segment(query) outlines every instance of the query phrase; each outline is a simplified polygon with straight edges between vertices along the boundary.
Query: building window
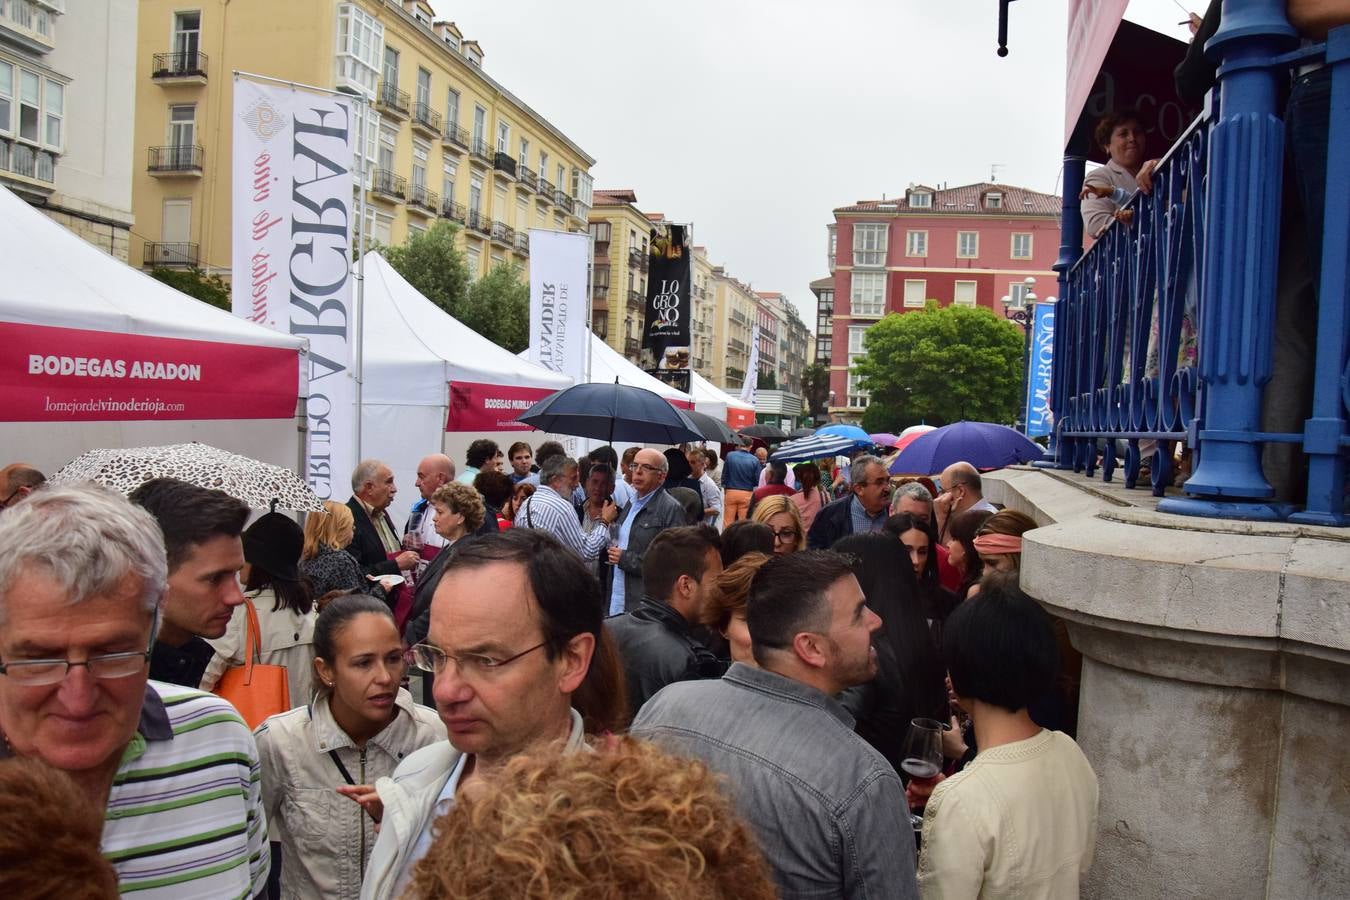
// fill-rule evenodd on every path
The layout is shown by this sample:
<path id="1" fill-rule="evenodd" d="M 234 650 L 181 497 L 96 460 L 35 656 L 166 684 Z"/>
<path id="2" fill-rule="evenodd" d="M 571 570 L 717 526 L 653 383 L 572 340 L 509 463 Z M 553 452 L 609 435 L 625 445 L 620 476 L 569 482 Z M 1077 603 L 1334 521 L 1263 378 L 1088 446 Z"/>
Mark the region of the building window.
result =
<path id="1" fill-rule="evenodd" d="M 907 237 L 906 252 L 907 256 L 916 257 L 926 257 L 927 253 L 927 241 L 928 233 L 925 229 L 924 231 L 907 231 Z"/>
<path id="2" fill-rule="evenodd" d="M 14 65 L 0 61 L 0 134 L 13 134 Z"/>
<path id="3" fill-rule="evenodd" d="M 955 305 L 974 307 L 977 302 L 977 282 L 973 281 L 959 281 L 955 281 L 953 301 Z"/>
<path id="4" fill-rule="evenodd" d="M 480 147 L 485 143 L 486 127 L 486 109 L 476 104 L 474 109 L 472 138 L 475 148 Z"/>
<path id="5" fill-rule="evenodd" d="M 540 179 L 547 180 L 549 156 L 547 152 L 541 149 L 539 153 L 539 170 L 538 175 Z"/>
<path id="6" fill-rule="evenodd" d="M 829 240 L 828 247 L 828 256 L 827 260 L 829 273 L 834 273 L 836 266 L 837 238 L 837 226 L 832 225 L 828 227 L 828 236 Z"/>
<path id="7" fill-rule="evenodd" d="M 877 223 L 860 223 L 853 226 L 853 266 L 881 267 L 885 264 L 888 225 Z"/>
<path id="8" fill-rule="evenodd" d="M 918 279 L 913 280 L 907 279 L 904 283 L 904 306 L 908 308 L 923 308 L 925 304 L 927 291 L 926 280 Z"/>
<path id="9" fill-rule="evenodd" d="M 412 176 L 411 181 L 414 187 L 425 187 L 429 154 L 429 146 L 420 141 L 414 141 L 413 154 Z"/>
<path id="10" fill-rule="evenodd" d="M 526 137 L 519 138 L 519 154 L 518 158 L 520 166 L 524 167 L 528 166 L 530 143 Z"/>
<path id="11" fill-rule="evenodd" d="M 473 246 L 466 247 L 466 260 L 471 279 L 477 280 L 479 276 L 481 268 L 481 252 L 477 247 Z"/>
<path id="12" fill-rule="evenodd" d="M 456 164 L 448 160 L 443 160 L 443 173 L 442 192 L 443 202 L 451 205 L 454 201 L 457 170 Z"/>
<path id="13" fill-rule="evenodd" d="M 426 230 L 425 228 L 410 221 L 408 225 L 408 233 L 407 240 L 410 242 L 415 238 L 425 234 Z"/>
<path id="14" fill-rule="evenodd" d="M 1018 309 L 1024 308 L 1026 304 L 1026 295 L 1029 289 L 1023 280 L 1010 283 L 1008 294 L 1011 308 Z"/>
<path id="15" fill-rule="evenodd" d="M 41 79 L 38 74 L 20 68 L 19 117 L 19 138 L 38 144 L 40 115 Z"/>
<path id="16" fill-rule="evenodd" d="M 882 272 L 854 272 L 851 276 L 851 316 L 882 316 L 885 309 L 885 294 L 886 274 Z"/>
<path id="17" fill-rule="evenodd" d="M 848 375 L 847 386 L 847 406 L 853 408 L 866 408 L 870 399 L 869 394 L 860 387 L 861 377 L 850 370 Z"/>
<path id="18" fill-rule="evenodd" d="M 187 243 L 191 241 L 191 224 L 192 200 L 187 198 L 164 199 L 162 206 L 161 241 L 167 244 Z"/>
<path id="19" fill-rule="evenodd" d="M 169 121 L 167 139 L 166 143 L 171 147 L 180 148 L 192 148 L 195 144 L 195 104 L 181 104 L 169 106 Z"/>
<path id="20" fill-rule="evenodd" d="M 1011 257 L 1014 259 L 1030 259 L 1032 256 L 1032 239 L 1033 237 L 1031 233 L 1013 233 L 1011 236 Z"/>
<path id="21" fill-rule="evenodd" d="M 511 127 L 508 122 L 499 119 L 497 130 L 497 139 L 496 146 L 497 152 L 509 155 L 510 145 L 510 133 Z"/>
<path id="22" fill-rule="evenodd" d="M 932 208 L 932 193 L 921 191 L 916 191 L 911 194 L 909 198 L 909 204 L 911 208 Z"/>
<path id="23" fill-rule="evenodd" d="M 373 245 L 388 246 L 391 241 L 393 220 L 392 216 L 378 211 L 373 207 L 367 205 L 365 215 L 365 233 L 368 244 Z"/>
<path id="24" fill-rule="evenodd" d="M 958 241 L 957 254 L 958 258 L 974 258 L 978 257 L 978 233 L 971 231 L 962 231 L 957 234 Z"/>
<path id="25" fill-rule="evenodd" d="M 1003 207 L 1003 195 L 1000 193 L 992 192 L 985 195 L 985 205 L 987 209 L 999 209 Z"/>
<path id="26" fill-rule="evenodd" d="M 192 71 L 197 65 L 196 57 L 199 49 L 201 15 L 199 11 L 174 13 L 173 53 L 178 54 L 179 60 L 175 68 L 179 71 Z"/>
<path id="27" fill-rule="evenodd" d="M 862 325 L 864 326 L 850 326 L 848 330 L 848 342 L 849 364 L 852 365 L 856 357 L 863 355 L 865 353 L 864 338 L 866 332 L 870 326 Z"/>
<path id="28" fill-rule="evenodd" d="M 383 25 L 355 4 L 342 4 L 338 9 L 337 42 L 337 73 L 340 84 L 344 81 L 368 97 L 374 96 L 379 76 L 379 64 L 383 47 Z"/>
<path id="29" fill-rule="evenodd" d="M 475 174 L 471 176 L 471 182 L 469 200 L 469 211 L 475 214 L 481 211 L 483 183 L 482 175 Z"/>
<path id="30" fill-rule="evenodd" d="M 561 163 L 556 166 L 556 177 L 555 186 L 557 190 L 562 191 L 566 189 L 566 167 Z"/>
<path id="31" fill-rule="evenodd" d="M 392 47 L 386 45 L 384 49 L 383 68 L 383 80 L 393 88 L 397 88 L 399 75 L 399 51 Z"/>
<path id="32" fill-rule="evenodd" d="M 446 122 L 448 129 L 453 126 L 457 126 L 458 122 L 460 96 L 459 92 L 452 88 L 447 91 Z"/>
<path id="33" fill-rule="evenodd" d="M 378 166 L 383 172 L 390 173 L 394 172 L 394 159 L 397 134 L 395 130 L 385 127 L 380 128 L 380 144 L 378 152 Z"/>
<path id="34" fill-rule="evenodd" d="M 419 67 L 417 75 L 416 98 L 416 102 L 421 105 L 421 109 L 425 111 L 429 110 L 431 105 L 431 72 Z"/>

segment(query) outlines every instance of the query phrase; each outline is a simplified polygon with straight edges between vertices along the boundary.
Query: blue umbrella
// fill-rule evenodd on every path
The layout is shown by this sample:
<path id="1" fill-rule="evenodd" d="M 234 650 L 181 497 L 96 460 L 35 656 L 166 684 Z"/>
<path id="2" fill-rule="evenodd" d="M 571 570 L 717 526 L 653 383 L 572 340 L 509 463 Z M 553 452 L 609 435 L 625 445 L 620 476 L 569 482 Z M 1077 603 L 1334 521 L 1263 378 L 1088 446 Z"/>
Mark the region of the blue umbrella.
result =
<path id="1" fill-rule="evenodd" d="M 854 440 L 856 446 L 870 446 L 873 442 L 868 433 L 858 426 L 844 423 L 837 423 L 827 425 L 817 429 L 815 437 L 833 435 L 848 437 Z"/>
<path id="2" fill-rule="evenodd" d="M 857 444 L 855 440 L 849 437 L 837 435 L 823 435 L 818 434 L 786 443 L 770 456 L 770 460 L 776 462 L 788 462 L 817 459 L 838 454 L 855 448 Z"/>
<path id="3" fill-rule="evenodd" d="M 616 383 L 580 384 L 551 394 L 520 414 L 516 420 L 541 430 L 554 433 L 602 440 L 649 444 L 676 444 L 688 441 L 702 441 L 704 437 L 688 418 L 665 399 L 646 389 Z"/>
<path id="4" fill-rule="evenodd" d="M 929 474 L 939 472 L 953 463 L 964 461 L 980 469 L 993 469 L 1017 463 L 1042 459 L 1042 448 L 1012 428 L 992 423 L 961 421 L 926 433 L 915 439 L 898 455 L 889 468 L 890 474 Z"/>

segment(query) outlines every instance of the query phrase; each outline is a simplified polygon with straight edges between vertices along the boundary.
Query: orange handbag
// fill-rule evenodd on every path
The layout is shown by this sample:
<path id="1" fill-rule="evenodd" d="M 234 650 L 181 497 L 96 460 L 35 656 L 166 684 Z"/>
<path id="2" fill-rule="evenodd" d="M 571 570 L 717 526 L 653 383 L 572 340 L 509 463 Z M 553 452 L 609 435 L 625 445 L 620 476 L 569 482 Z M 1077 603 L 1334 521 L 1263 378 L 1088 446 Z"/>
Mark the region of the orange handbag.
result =
<path id="1" fill-rule="evenodd" d="M 244 665 L 228 668 L 222 675 L 213 692 L 233 705 L 251 730 L 256 728 L 268 717 L 291 709 L 286 666 L 262 664 L 260 660 L 261 648 L 261 632 L 256 610 L 251 600 L 246 598 L 247 618 Z"/>

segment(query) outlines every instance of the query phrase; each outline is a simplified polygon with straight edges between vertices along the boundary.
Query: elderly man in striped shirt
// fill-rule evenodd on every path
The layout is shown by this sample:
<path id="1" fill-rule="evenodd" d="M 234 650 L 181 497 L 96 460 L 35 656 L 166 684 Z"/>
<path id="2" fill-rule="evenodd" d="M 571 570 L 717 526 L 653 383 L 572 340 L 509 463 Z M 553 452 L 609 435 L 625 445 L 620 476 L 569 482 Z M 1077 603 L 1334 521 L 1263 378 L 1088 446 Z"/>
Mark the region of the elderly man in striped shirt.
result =
<path id="1" fill-rule="evenodd" d="M 5 739 L 0 754 L 36 758 L 69 774 L 95 808 L 106 809 L 101 848 L 116 870 L 121 892 L 150 900 L 195 897 L 256 897 L 265 894 L 269 862 L 266 821 L 260 794 L 259 756 L 252 735 L 230 703 L 210 694 L 148 679 L 148 663 L 168 576 L 162 533 L 151 514 L 104 488 L 85 485 L 43 489 L 0 519 L 0 731 Z"/>
<path id="2" fill-rule="evenodd" d="M 571 498 L 578 483 L 579 466 L 575 459 L 560 455 L 550 457 L 542 464 L 539 472 L 540 488 L 526 500 L 516 515 L 514 525 L 548 532 L 587 562 L 595 561 L 610 542 L 610 526 L 618 518 L 618 507 L 609 499 L 602 508 L 599 519 L 606 527 L 592 529 L 587 534 L 581 527 L 578 515 Z"/>

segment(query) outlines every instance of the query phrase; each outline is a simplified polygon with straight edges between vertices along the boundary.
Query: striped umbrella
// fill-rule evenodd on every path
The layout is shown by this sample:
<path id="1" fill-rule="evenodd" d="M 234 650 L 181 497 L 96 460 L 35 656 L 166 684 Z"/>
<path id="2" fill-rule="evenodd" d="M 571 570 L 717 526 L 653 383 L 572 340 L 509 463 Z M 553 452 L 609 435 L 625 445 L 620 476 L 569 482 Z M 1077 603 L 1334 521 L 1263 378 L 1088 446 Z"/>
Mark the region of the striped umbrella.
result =
<path id="1" fill-rule="evenodd" d="M 837 435 L 823 435 L 818 434 L 786 443 L 770 456 L 770 460 L 776 462 L 791 462 L 829 457 L 856 448 L 858 444 L 855 438 Z"/>

